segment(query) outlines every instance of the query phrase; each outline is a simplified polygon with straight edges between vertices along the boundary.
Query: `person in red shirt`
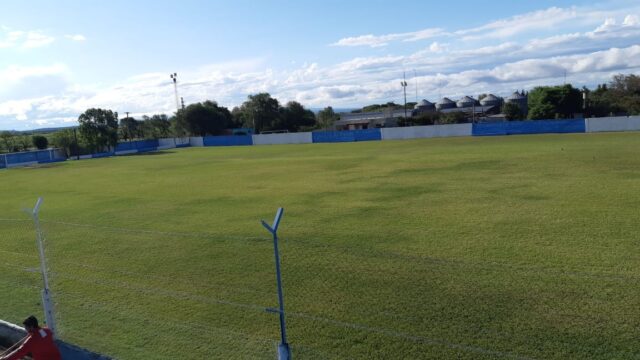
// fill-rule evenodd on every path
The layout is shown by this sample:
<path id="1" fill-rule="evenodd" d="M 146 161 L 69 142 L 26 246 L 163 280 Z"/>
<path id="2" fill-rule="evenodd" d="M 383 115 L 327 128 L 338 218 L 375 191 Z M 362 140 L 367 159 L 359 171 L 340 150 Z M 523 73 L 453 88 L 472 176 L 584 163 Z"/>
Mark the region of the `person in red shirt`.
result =
<path id="1" fill-rule="evenodd" d="M 29 355 L 34 360 L 62 360 L 59 350 L 55 344 L 53 334 L 49 328 L 41 328 L 38 324 L 38 320 L 33 316 L 29 316 L 23 323 L 25 329 L 28 333 L 27 337 L 23 340 L 21 345 L 16 349 L 10 353 L 2 356 L 0 360 L 19 360 Z"/>

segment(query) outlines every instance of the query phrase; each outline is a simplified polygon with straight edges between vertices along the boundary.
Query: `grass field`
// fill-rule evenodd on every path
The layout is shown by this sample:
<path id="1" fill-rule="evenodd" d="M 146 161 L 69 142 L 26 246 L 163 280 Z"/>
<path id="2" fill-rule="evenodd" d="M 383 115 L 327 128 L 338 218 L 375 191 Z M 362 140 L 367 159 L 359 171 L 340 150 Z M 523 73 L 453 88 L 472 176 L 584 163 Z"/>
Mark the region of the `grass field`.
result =
<path id="1" fill-rule="evenodd" d="M 32 207 L 38 195 L 45 198 L 42 215 L 62 338 L 121 359 L 236 358 L 274 358 L 279 332 L 277 317 L 263 309 L 277 306 L 272 244 L 259 219 L 271 220 L 278 205 L 286 209 L 281 225 L 283 278 L 289 340 L 295 359 L 339 358 L 360 359 L 524 358 L 547 359 L 640 359 L 640 133 L 623 133 L 435 139 L 357 143 L 218 148 L 187 148 L 144 155 L 61 163 L 46 167 L 0 171 L 0 235 L 0 319 L 17 322 L 30 313 L 40 314 L 38 265 L 33 229 L 22 209 Z"/>

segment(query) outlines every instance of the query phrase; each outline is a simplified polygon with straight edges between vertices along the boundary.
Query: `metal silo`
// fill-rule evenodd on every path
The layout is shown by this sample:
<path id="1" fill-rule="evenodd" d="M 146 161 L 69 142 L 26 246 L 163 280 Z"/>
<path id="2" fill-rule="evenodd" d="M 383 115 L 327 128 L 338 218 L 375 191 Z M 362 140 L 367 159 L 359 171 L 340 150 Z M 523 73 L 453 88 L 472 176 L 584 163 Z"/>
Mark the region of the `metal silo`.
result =
<path id="1" fill-rule="evenodd" d="M 436 110 L 450 109 L 456 107 L 456 103 L 449 99 L 445 97 L 440 100 L 435 104 Z"/>

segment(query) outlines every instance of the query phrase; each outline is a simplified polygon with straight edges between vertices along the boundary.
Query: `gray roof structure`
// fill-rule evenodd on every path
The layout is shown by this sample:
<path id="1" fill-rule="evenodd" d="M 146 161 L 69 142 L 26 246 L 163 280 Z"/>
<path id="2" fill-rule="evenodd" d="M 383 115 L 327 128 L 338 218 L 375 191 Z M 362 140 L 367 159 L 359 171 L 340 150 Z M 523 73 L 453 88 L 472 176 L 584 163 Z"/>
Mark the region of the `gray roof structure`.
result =
<path id="1" fill-rule="evenodd" d="M 473 112 L 477 114 L 482 114 L 490 111 L 496 107 L 497 106 L 494 105 L 490 106 L 478 106 L 464 107 L 460 107 L 445 109 L 440 110 L 441 113 L 445 113 L 462 112 L 471 113 Z"/>
<path id="2" fill-rule="evenodd" d="M 455 108 L 457 104 L 448 98 L 444 97 L 436 103 L 436 109 L 440 110 L 442 109 L 446 109 Z"/>
<path id="3" fill-rule="evenodd" d="M 425 99 L 424 99 L 420 101 L 414 106 L 414 109 L 419 110 L 429 109 L 433 109 L 435 106 L 436 105 L 432 103 Z"/>
<path id="4" fill-rule="evenodd" d="M 460 108 L 467 107 L 472 107 L 476 102 L 476 100 L 468 96 L 464 96 L 456 103 L 457 107 L 462 107 Z"/>
<path id="5" fill-rule="evenodd" d="M 398 118 L 406 116 L 403 108 L 402 110 L 398 110 L 381 112 L 375 112 L 353 113 L 340 113 L 340 119 L 334 123 L 337 125 L 344 125 L 360 123 L 367 123 L 373 120 L 381 120 L 389 118 Z M 407 115 L 410 116 L 411 115 L 411 111 L 407 109 Z"/>
<path id="6" fill-rule="evenodd" d="M 498 105 L 503 101 L 501 99 L 492 94 L 488 94 L 488 95 L 481 99 L 479 103 L 483 106 Z"/>
<path id="7" fill-rule="evenodd" d="M 517 91 L 513 93 L 513 94 L 506 98 L 507 101 L 518 100 L 526 99 L 527 97 L 523 95 L 522 95 Z"/>

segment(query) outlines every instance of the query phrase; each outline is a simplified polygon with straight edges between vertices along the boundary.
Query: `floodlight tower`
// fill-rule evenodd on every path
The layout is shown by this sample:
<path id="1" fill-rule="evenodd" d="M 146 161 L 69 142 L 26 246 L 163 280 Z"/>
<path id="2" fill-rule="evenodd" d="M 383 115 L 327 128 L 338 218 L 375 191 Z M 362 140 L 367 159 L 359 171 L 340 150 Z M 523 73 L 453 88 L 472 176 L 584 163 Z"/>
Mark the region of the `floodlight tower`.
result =
<path id="1" fill-rule="evenodd" d="M 176 108 L 179 113 L 180 107 L 180 106 L 177 88 L 177 73 L 172 73 L 174 74 L 170 74 L 170 78 L 173 80 L 174 86 L 175 99 L 176 103 Z"/>
<path id="2" fill-rule="evenodd" d="M 406 75 L 404 71 L 403 74 L 403 81 L 401 81 L 401 86 L 403 87 L 404 95 L 404 115 L 405 121 L 407 117 L 406 98 L 406 88 L 408 85 L 408 83 L 406 81 Z"/>

